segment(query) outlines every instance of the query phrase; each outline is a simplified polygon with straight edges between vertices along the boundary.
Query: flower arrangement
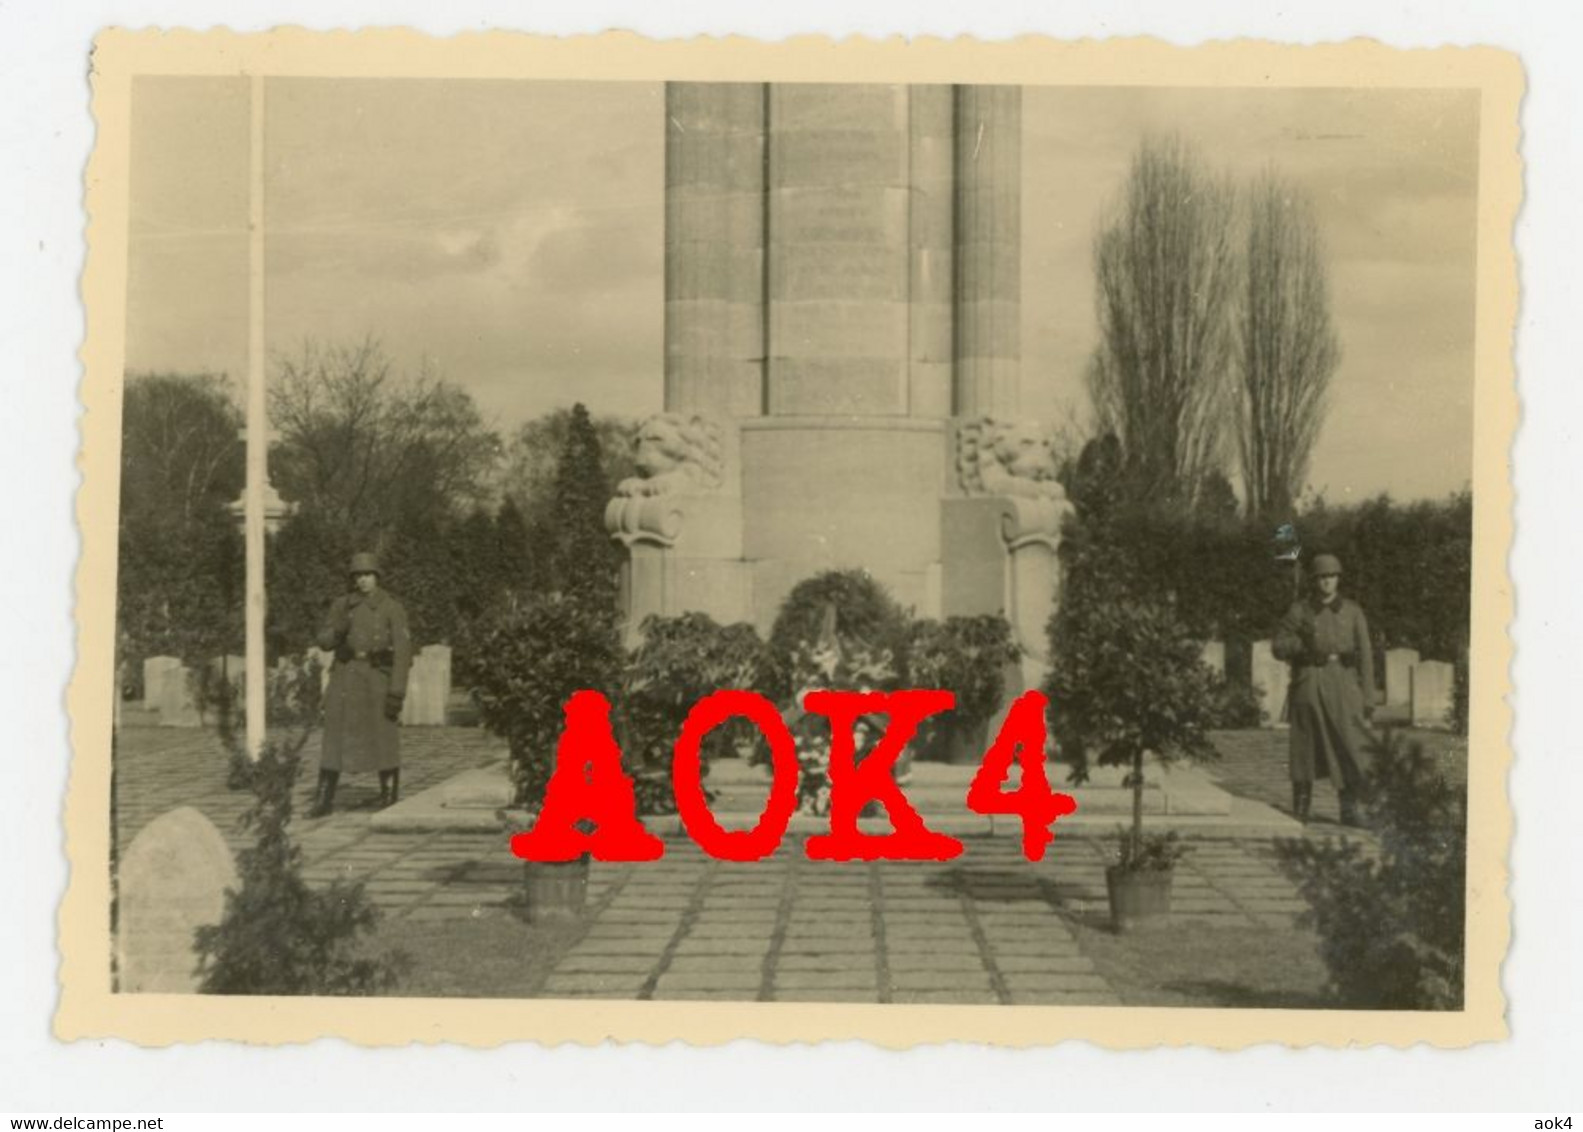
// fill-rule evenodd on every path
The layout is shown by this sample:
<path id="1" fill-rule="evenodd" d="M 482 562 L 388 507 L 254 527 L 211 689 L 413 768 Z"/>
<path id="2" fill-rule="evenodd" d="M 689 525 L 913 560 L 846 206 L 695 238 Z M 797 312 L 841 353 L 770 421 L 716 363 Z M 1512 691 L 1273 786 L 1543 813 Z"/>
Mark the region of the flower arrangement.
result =
<path id="1" fill-rule="evenodd" d="M 818 641 L 801 643 L 793 648 L 791 666 L 796 690 L 789 715 L 800 768 L 798 799 L 798 811 L 816 816 L 829 814 L 830 796 L 829 770 L 831 738 L 823 719 L 803 712 L 800 705 L 807 693 L 821 688 L 863 692 L 875 691 L 895 682 L 897 675 L 891 653 L 886 649 L 872 650 L 860 644 L 844 649 L 833 633 L 823 633 Z M 853 731 L 859 760 L 875 745 L 882 730 L 872 721 L 860 718 Z"/>

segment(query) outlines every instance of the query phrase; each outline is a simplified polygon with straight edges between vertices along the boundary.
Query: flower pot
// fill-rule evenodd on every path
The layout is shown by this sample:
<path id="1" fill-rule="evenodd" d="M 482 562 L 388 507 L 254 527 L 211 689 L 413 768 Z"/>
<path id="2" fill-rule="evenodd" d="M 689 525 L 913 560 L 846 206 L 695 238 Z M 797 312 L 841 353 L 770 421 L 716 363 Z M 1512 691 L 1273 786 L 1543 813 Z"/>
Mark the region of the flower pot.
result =
<path id="1" fill-rule="evenodd" d="M 528 921 L 535 924 L 580 919 L 586 905 L 590 865 L 590 858 L 585 855 L 569 862 L 546 862 L 528 861 L 524 863 L 525 899 Z"/>
<path id="2" fill-rule="evenodd" d="M 1106 876 L 1113 928 L 1118 933 L 1127 931 L 1135 922 L 1167 915 L 1170 910 L 1170 894 L 1173 871 L 1151 869 L 1133 870 L 1114 865 L 1107 867 Z"/>

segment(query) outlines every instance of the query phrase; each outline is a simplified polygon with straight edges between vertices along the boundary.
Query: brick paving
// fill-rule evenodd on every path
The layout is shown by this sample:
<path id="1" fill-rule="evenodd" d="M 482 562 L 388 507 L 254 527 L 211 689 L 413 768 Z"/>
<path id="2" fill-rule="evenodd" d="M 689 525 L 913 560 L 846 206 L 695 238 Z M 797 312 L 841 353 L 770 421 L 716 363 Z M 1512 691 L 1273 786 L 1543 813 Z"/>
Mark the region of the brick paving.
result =
<path id="1" fill-rule="evenodd" d="M 711 860 L 684 838 L 668 838 L 666 857 L 650 864 L 593 866 L 583 930 L 533 993 L 554 997 L 952 1003 L 1118 1004 L 1121 999 L 1082 952 L 1070 920 L 1100 914 L 1107 907 L 1104 874 L 1111 838 L 1061 831 L 1043 863 L 1026 862 L 1015 838 L 972 838 L 963 856 L 952 862 L 829 863 L 808 861 L 794 837 L 768 862 L 737 864 Z M 375 775 L 346 778 L 340 797 L 346 805 L 328 819 L 297 822 L 308 881 L 358 880 L 391 922 L 455 921 L 510 914 L 521 893 L 522 863 L 511 857 L 504 835 L 442 832 L 402 834 L 370 831 Z M 225 789 L 225 762 L 212 733 L 126 727 L 119 738 L 115 786 L 119 844 L 172 805 L 193 805 L 212 819 L 235 849 L 247 840 L 237 821 L 249 795 Z M 1195 839 L 1174 881 L 1172 923 L 1289 929 L 1306 907 L 1275 863 L 1273 846 L 1267 839 Z M 404 737 L 404 790 L 415 791 L 498 757 L 499 743 L 476 728 L 411 729 Z M 1216 736 L 1226 758 L 1211 771 L 1229 790 L 1285 805 L 1284 734 L 1247 732 Z M 297 794 L 302 813 L 312 788 L 313 750 Z M 1318 824 L 1315 835 L 1335 835 L 1337 828 Z"/>

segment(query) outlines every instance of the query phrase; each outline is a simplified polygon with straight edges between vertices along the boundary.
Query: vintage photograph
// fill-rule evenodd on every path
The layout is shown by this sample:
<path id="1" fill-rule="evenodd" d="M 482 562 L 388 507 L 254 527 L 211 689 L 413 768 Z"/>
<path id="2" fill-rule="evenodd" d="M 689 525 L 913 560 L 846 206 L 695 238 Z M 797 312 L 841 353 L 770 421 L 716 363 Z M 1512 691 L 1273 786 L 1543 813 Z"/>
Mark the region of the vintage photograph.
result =
<path id="1" fill-rule="evenodd" d="M 974 55 L 955 82 L 842 63 L 794 79 L 722 80 L 680 55 L 627 78 L 450 66 L 443 56 L 381 72 L 203 65 L 203 36 L 140 56 L 127 36 L 114 81 L 96 78 L 104 163 L 91 252 L 111 278 L 88 375 L 103 411 L 86 481 L 108 506 L 83 571 L 78 690 L 103 710 L 76 738 L 74 886 L 86 944 L 69 964 L 108 1006 L 79 1032 L 115 1032 L 144 1002 L 222 1035 L 258 1033 L 218 1012 L 288 996 L 321 1033 L 357 1033 L 346 1007 L 440 1000 L 458 1021 L 506 1002 L 619 1036 L 619 1003 L 756 1005 L 718 1024 L 729 1034 L 907 1029 L 905 1007 L 991 1008 L 930 1014 L 922 1033 L 1212 1040 L 1218 1015 L 1288 1040 L 1469 1040 L 1503 1032 L 1497 969 L 1505 947 L 1505 604 L 1478 611 L 1503 580 L 1510 507 L 1503 458 L 1515 412 L 1502 336 L 1514 189 L 1516 73 L 1487 52 L 1434 71 L 1361 45 L 1352 82 L 1275 51 L 1259 74 L 1174 51 L 1180 79 L 1117 56 L 1113 80 Z M 718 689 L 752 690 L 772 702 L 796 741 L 796 805 L 778 850 L 756 861 L 716 860 L 677 813 L 674 748 L 693 704 Z M 833 722 L 804 701 L 820 690 L 947 689 L 956 702 L 911 735 L 857 825 L 878 846 L 904 809 L 961 845 L 949 860 L 816 860 L 807 840 L 831 832 Z M 522 861 L 510 843 L 539 819 L 571 695 L 601 691 L 639 819 L 664 850 L 651 861 Z M 1012 703 L 1043 694 L 1049 788 L 1073 800 L 1035 861 L 1016 812 L 984 813 L 966 795 Z M 703 738 L 703 788 L 720 827 L 754 829 L 771 793 L 771 749 L 758 726 L 736 717 Z M 876 753 L 891 721 L 866 714 L 850 725 L 857 763 Z M 690 1032 L 650 1012 L 640 1032 Z"/>

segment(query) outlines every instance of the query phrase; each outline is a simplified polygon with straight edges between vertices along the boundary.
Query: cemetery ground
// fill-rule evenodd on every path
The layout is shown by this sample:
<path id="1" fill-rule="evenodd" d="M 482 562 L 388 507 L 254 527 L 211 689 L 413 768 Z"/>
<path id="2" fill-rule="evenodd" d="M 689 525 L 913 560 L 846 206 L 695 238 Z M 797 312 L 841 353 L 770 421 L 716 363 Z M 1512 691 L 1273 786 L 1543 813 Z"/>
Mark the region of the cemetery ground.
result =
<path id="1" fill-rule="evenodd" d="M 1192 850 L 1177 870 L 1171 917 L 1120 936 L 1110 930 L 1103 872 L 1114 835 L 1061 829 L 1042 862 L 1026 862 L 1014 837 L 968 838 L 965 854 L 951 862 L 826 863 L 808 861 L 793 835 L 770 860 L 749 865 L 712 861 L 684 837 L 669 838 L 663 860 L 639 864 L 593 864 L 586 912 L 574 923 L 529 924 L 521 901 L 523 864 L 511 856 L 504 834 L 384 832 L 371 829 L 378 784 L 373 774 L 343 778 L 336 814 L 318 821 L 305 818 L 316 759 L 316 737 L 306 750 L 293 825 L 310 883 L 360 879 L 383 915 L 369 948 L 405 954 L 409 962 L 394 994 L 427 997 L 560 997 L 1303 1008 L 1322 1005 L 1326 977 L 1313 932 L 1298 922 L 1306 907 L 1278 866 L 1269 837 L 1191 838 Z M 123 853 L 141 827 L 172 807 L 192 805 L 213 821 L 234 851 L 248 842 L 238 820 L 252 796 L 226 788 L 226 760 L 217 736 L 206 730 L 130 725 L 119 731 L 114 784 L 116 846 Z M 1216 732 L 1222 759 L 1206 768 L 1225 790 L 1284 809 L 1289 804 L 1284 731 Z M 406 728 L 403 738 L 403 792 L 409 795 L 500 757 L 499 741 L 477 727 Z M 1368 836 L 1338 826 L 1334 791 L 1320 784 L 1309 838 Z M 1430 746 L 1451 778 L 1465 783 L 1465 746 L 1444 733 L 1412 732 Z"/>

